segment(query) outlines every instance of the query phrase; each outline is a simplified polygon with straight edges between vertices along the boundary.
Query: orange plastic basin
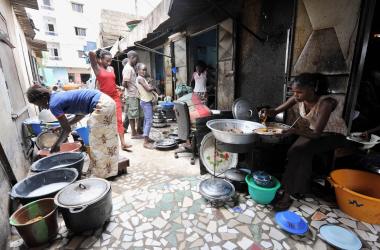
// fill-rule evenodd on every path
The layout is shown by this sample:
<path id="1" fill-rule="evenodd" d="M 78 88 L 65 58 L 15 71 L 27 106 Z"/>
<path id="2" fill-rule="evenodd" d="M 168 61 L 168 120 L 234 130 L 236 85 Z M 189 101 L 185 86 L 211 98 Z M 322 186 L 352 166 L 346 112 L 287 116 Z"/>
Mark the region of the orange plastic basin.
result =
<path id="1" fill-rule="evenodd" d="M 357 170 L 345 169 L 341 169 L 330 172 L 330 183 L 334 186 L 338 205 L 341 210 L 352 217 L 361 221 L 373 224 L 380 224 L 380 175 Z"/>
<path id="2" fill-rule="evenodd" d="M 60 151 L 58 152 L 79 152 L 81 147 L 82 147 L 81 143 L 77 142 L 74 142 L 70 143 L 62 143 L 60 147 Z M 50 151 L 47 149 L 43 149 L 38 151 L 38 155 L 41 157 L 45 157 L 49 155 L 50 155 Z"/>

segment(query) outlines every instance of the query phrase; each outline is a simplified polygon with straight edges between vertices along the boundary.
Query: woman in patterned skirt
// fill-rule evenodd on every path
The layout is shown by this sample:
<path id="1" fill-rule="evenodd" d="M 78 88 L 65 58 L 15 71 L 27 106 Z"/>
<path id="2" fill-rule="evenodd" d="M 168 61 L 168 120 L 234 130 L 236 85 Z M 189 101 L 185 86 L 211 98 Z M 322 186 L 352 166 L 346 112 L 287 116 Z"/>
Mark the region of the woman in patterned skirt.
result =
<path id="1" fill-rule="evenodd" d="M 116 126 L 116 107 L 115 103 L 111 97 L 96 90 L 75 90 L 63 92 L 52 93 L 46 88 L 39 85 L 34 85 L 27 90 L 27 97 L 29 102 L 38 106 L 43 109 L 49 109 L 58 120 L 60 124 L 61 128 L 60 136 L 51 148 L 51 152 L 57 152 L 62 142 L 66 140 L 71 131 L 71 126 L 82 119 L 87 114 L 92 114 L 87 122 L 90 133 L 90 166 L 89 170 L 91 175 L 101 178 L 106 178 L 118 175 L 118 142 Z M 76 114 L 73 118 L 68 120 L 65 114 Z"/>

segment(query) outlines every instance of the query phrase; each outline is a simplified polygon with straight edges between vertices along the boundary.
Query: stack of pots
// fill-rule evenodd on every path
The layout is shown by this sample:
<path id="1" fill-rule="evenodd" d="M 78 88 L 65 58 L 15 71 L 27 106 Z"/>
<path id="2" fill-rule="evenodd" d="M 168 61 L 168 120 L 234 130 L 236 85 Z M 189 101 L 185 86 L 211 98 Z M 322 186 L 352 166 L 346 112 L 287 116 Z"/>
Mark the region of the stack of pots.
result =
<path id="1" fill-rule="evenodd" d="M 167 123 L 165 115 L 163 111 L 162 110 L 158 110 L 154 112 L 153 117 L 153 122 L 152 126 L 155 128 L 160 128 L 167 127 Z"/>

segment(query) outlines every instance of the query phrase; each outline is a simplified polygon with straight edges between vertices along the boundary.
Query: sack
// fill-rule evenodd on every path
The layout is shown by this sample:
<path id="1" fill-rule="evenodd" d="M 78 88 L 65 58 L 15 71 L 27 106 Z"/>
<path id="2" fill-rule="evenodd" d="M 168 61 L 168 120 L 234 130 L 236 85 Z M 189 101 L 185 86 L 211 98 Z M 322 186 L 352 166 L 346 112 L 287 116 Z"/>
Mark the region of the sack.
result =
<path id="1" fill-rule="evenodd" d="M 189 93 L 192 93 L 192 89 L 191 86 L 189 86 L 185 84 L 182 83 L 177 85 L 175 90 L 175 94 L 180 97 Z"/>

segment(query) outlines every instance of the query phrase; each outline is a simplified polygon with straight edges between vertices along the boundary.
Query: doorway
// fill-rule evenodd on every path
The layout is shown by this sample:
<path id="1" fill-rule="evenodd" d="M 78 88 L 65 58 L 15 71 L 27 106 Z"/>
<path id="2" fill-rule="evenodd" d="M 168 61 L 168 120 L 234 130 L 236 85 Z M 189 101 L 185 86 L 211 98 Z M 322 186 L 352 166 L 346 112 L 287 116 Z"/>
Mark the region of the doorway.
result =
<path id="1" fill-rule="evenodd" d="M 157 94 L 165 94 L 165 76 L 164 59 L 162 55 L 156 53 L 152 54 L 154 55 L 155 76 L 155 80 L 156 86 L 160 93 Z M 157 52 L 164 53 L 163 47 L 158 49 L 155 50 L 159 51 Z"/>
<path id="2" fill-rule="evenodd" d="M 208 101 L 207 106 L 211 108 L 211 109 L 215 109 L 217 105 L 217 71 L 218 59 L 217 38 L 218 40 L 217 31 L 216 27 L 209 30 L 205 31 L 201 33 L 191 36 L 189 40 L 189 63 L 188 61 L 189 68 L 188 77 L 190 82 L 192 76 L 195 71 L 195 67 L 198 62 L 202 62 L 206 64 L 207 70 L 207 85 Z"/>
<path id="3" fill-rule="evenodd" d="M 378 56 L 380 53 L 380 16 L 375 14 L 373 18 L 372 23 L 364 66 L 355 109 L 357 114 L 352 123 L 352 127 L 351 131 L 365 131 L 380 126 L 380 118 L 378 114 L 380 114 L 380 60 Z M 380 9 L 380 2 L 377 0 L 374 13 L 379 13 Z M 380 130 L 374 133 L 380 134 Z"/>

